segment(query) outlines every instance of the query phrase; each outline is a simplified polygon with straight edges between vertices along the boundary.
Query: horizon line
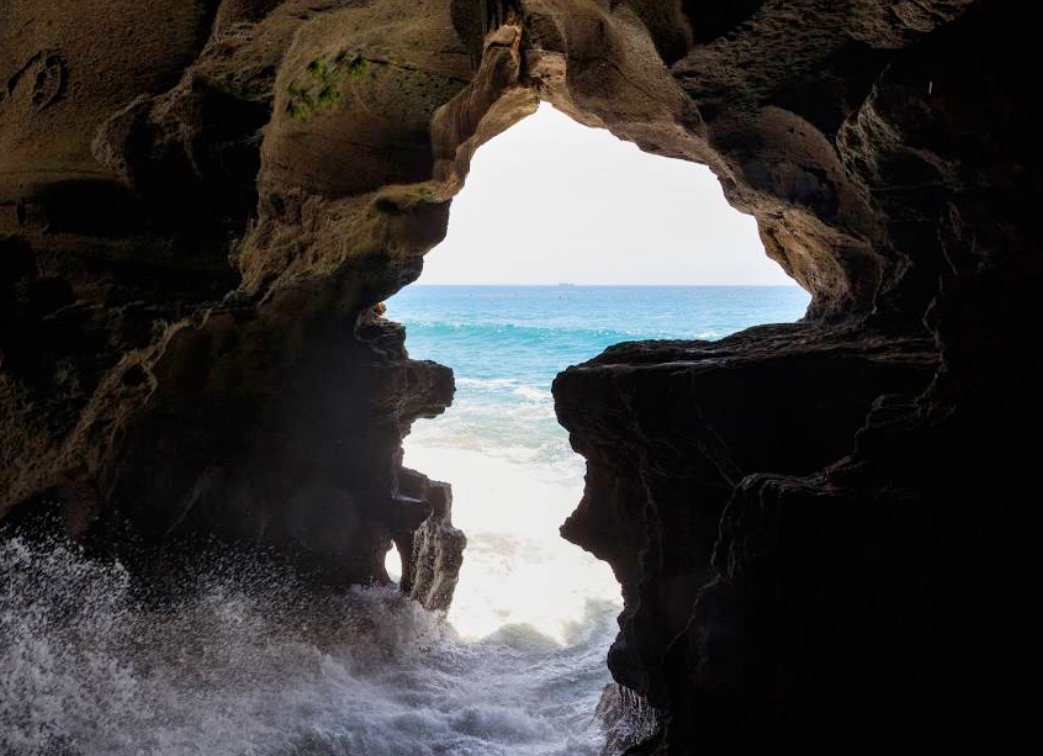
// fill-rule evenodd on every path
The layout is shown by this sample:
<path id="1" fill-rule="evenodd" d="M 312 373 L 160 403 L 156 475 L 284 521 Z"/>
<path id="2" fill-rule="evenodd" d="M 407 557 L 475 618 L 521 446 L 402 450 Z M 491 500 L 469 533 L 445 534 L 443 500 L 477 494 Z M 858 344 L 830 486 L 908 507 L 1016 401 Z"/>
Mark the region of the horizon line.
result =
<path id="1" fill-rule="evenodd" d="M 561 287 L 626 287 L 630 288 L 677 287 L 745 287 L 803 288 L 795 280 L 791 283 L 646 283 L 642 284 L 626 283 L 577 283 L 569 282 L 547 283 L 508 283 L 488 282 L 474 283 L 460 282 L 432 283 L 418 281 L 405 285 L 410 287 L 465 286 L 479 287 L 484 286 L 544 287 L 550 288 Z"/>

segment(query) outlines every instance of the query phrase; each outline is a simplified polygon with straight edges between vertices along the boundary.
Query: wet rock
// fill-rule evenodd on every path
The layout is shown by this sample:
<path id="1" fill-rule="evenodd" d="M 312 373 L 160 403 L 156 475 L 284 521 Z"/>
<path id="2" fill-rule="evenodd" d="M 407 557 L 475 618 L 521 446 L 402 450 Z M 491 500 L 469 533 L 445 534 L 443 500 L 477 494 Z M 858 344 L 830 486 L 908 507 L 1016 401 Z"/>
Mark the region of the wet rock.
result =
<path id="1" fill-rule="evenodd" d="M 466 541 L 465 535 L 451 524 L 452 491 L 449 484 L 431 480 L 417 472 L 404 468 L 399 481 L 401 489 L 411 491 L 414 496 L 409 499 L 408 509 L 414 510 L 412 519 L 404 523 L 394 540 L 403 562 L 403 570 L 400 585 L 403 591 L 429 609 L 444 611 L 448 610 L 457 584 Z"/>
<path id="2" fill-rule="evenodd" d="M 594 714 L 605 731 L 605 743 L 600 756 L 619 756 L 625 753 L 640 753 L 642 748 L 648 747 L 661 728 L 661 715 L 641 697 L 630 689 L 616 683 L 605 685 Z"/>
<path id="3" fill-rule="evenodd" d="M 565 370 L 554 382 L 556 409 L 575 449 L 587 458 L 586 488 L 579 506 L 562 527 L 562 535 L 610 563 L 622 585 L 626 607 L 620 619 L 621 632 L 608 657 L 616 679 L 663 709 L 669 700 L 667 650 L 689 624 L 693 605 L 712 576 L 721 518 L 737 486 L 753 472 L 810 473 L 850 453 L 853 436 L 880 395 L 914 396 L 925 389 L 938 365 L 933 345 L 929 340 L 835 333 L 810 324 L 756 327 L 716 342 L 645 342 L 617 345 L 592 361 Z"/>

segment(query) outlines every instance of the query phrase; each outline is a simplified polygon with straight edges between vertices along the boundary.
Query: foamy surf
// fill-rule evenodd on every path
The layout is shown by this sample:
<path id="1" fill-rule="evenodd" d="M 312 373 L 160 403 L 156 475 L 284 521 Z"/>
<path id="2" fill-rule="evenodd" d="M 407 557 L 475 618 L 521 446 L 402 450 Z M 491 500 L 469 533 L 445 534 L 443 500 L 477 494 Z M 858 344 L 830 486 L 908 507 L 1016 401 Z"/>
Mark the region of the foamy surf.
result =
<path id="1" fill-rule="evenodd" d="M 563 646 L 576 619 L 584 616 L 590 601 L 617 611 L 621 608 L 620 591 L 608 566 L 560 538 L 557 529 L 575 507 L 582 493 L 581 468 L 575 469 L 570 461 L 562 464 L 570 470 L 531 466 L 477 451 L 416 445 L 407 440 L 406 463 L 437 478 L 454 481 L 454 522 L 469 535 L 456 596 L 447 618 L 463 638 L 480 639 L 506 624 L 527 625 Z"/>
<path id="2" fill-rule="evenodd" d="M 505 625 L 478 642 L 464 643 L 442 616 L 426 612 L 391 588 L 357 589 L 343 596 L 312 599 L 289 577 L 242 564 L 205 580 L 199 593 L 163 610 L 145 608 L 134 599 L 126 574 L 118 565 L 96 565 L 68 548 L 34 549 L 17 540 L 0 546 L 0 569 L 9 576 L 0 595 L 0 748 L 5 756 L 255 755 L 374 756 L 533 754 L 598 754 L 603 730 L 593 715 L 601 682 L 590 670 L 599 670 L 605 640 L 612 632 L 613 607 L 590 604 L 559 642 L 529 625 Z M 575 696 L 577 686 L 590 692 Z"/>

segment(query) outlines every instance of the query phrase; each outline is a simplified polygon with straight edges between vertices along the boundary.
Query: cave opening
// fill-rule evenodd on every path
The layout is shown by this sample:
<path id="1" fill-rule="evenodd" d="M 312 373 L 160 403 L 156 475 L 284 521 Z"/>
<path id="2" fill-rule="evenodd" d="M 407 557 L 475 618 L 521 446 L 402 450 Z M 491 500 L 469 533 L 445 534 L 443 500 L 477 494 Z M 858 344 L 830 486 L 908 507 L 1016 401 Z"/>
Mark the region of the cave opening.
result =
<path id="1" fill-rule="evenodd" d="M 473 159 L 466 187 L 453 201 L 446 240 L 427 254 L 422 277 L 387 301 L 387 318 L 407 326 L 406 346 L 412 359 L 429 359 L 453 367 L 457 388 L 453 405 L 439 418 L 415 423 L 404 444 L 406 465 L 453 485 L 453 519 L 469 539 L 448 620 L 462 637 L 471 641 L 523 629 L 561 649 L 589 643 L 596 649 L 590 673 L 605 676 L 603 656 L 615 633 L 614 618 L 623 603 L 610 567 L 559 536 L 559 528 L 583 496 L 584 460 L 569 447 L 568 434 L 557 422 L 550 388 L 555 375 L 619 342 L 652 339 L 717 339 L 752 325 L 795 321 L 804 315 L 810 296 L 766 256 L 754 220 L 728 205 L 715 176 L 705 166 L 651 155 L 601 129 L 586 128 L 544 102 L 537 111 L 481 147 Z M 399 554 L 393 549 L 387 555 L 386 569 L 395 580 L 401 574 Z"/>

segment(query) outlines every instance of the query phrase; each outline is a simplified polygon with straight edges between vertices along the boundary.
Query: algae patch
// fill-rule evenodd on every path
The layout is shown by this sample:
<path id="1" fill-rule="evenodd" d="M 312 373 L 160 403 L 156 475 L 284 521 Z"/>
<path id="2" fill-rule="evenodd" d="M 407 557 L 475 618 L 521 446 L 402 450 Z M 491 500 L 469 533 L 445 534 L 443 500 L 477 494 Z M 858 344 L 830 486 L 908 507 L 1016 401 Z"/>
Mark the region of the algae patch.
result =
<path id="1" fill-rule="evenodd" d="M 344 81 L 357 81 L 368 74 L 372 75 L 372 68 L 368 61 L 359 55 L 350 56 L 342 53 L 330 61 L 322 58 L 318 58 L 310 62 L 302 75 L 296 78 L 288 87 L 289 97 L 286 108 L 292 118 L 305 119 L 329 110 L 340 102 L 343 96 L 342 86 Z"/>

